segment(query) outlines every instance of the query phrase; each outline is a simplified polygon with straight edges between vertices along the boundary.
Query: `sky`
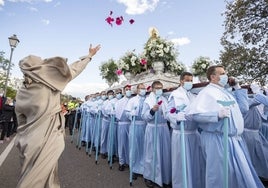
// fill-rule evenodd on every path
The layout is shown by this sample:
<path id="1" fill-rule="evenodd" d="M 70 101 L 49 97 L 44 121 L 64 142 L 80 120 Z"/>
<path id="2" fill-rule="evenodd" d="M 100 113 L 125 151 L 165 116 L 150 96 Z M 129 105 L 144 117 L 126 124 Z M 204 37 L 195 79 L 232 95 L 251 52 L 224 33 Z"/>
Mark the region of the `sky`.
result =
<path id="1" fill-rule="evenodd" d="M 148 31 L 150 27 L 156 27 L 161 37 L 174 41 L 179 53 L 178 60 L 187 66 L 191 66 L 196 58 L 203 56 L 209 57 L 212 60 L 218 60 L 221 48 L 220 39 L 224 31 L 223 23 L 224 19 L 223 13 L 225 9 L 225 2 L 222 0 L 151 0 L 39 0 L 0 0 L 0 51 L 5 51 L 5 58 L 9 59 L 11 50 L 7 39 L 15 33 L 20 41 L 13 53 L 12 63 L 15 65 L 11 71 L 11 76 L 22 78 L 22 74 L 18 66 L 19 60 L 29 55 L 35 55 L 45 58 L 59 56 L 68 58 L 69 64 L 77 60 L 82 56 L 88 54 L 88 50 L 90 43 L 94 46 L 101 44 L 101 50 L 96 54 L 83 72 L 68 84 L 63 93 L 82 98 L 88 94 L 103 90 L 109 88 L 100 75 L 99 66 L 104 62 L 111 58 L 118 60 L 124 53 L 135 49 L 136 53 L 141 53 L 144 45 L 150 36 Z M 118 26 L 114 23 L 112 27 L 104 20 L 110 15 L 110 11 L 113 11 L 112 17 L 123 16 L 124 20 L 122 25 Z M 136 20 L 132 25 L 127 21 L 131 19 Z"/>

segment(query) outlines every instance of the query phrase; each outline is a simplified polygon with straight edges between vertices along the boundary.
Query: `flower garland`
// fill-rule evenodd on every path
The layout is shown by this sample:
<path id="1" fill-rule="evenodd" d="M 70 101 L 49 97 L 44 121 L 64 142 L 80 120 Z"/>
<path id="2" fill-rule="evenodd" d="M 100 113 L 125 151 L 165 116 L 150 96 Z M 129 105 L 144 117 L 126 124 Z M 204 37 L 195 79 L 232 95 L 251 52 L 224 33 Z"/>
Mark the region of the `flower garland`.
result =
<path id="1" fill-rule="evenodd" d="M 99 69 L 101 73 L 99 74 L 103 77 L 102 78 L 106 80 L 108 84 L 111 84 L 119 81 L 119 78 L 116 72 L 118 70 L 118 66 L 117 65 L 113 59 L 109 59 L 107 62 L 103 62 L 99 68 Z"/>

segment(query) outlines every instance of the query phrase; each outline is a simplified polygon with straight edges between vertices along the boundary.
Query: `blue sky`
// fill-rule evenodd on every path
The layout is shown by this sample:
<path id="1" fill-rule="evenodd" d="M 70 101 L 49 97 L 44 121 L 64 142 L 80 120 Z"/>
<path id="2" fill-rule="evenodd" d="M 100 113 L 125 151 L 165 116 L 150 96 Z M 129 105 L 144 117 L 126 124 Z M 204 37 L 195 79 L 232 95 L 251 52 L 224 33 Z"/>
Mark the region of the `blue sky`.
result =
<path id="1" fill-rule="evenodd" d="M 179 52 L 178 60 L 189 67 L 198 56 L 206 56 L 213 60 L 218 60 L 221 48 L 220 39 L 224 30 L 223 25 L 224 18 L 221 14 L 225 11 L 225 1 L 205 0 L 112 0 L 66 0 L 62 1 L 48 0 L 0 0 L 0 51 L 6 52 L 6 58 L 9 58 L 10 52 L 10 47 L 8 41 L 8 37 L 14 34 L 19 38 L 20 42 L 14 52 L 12 62 L 16 65 L 11 72 L 12 76 L 23 77 L 18 67 L 19 60 L 30 54 L 37 55 L 43 58 L 57 56 L 68 57 L 68 63 L 73 62 L 83 55 L 87 54 L 90 42 L 94 45 L 101 44 L 102 48 L 83 72 L 75 79 L 69 83 L 64 92 L 77 97 L 82 97 L 87 94 L 107 88 L 108 86 L 100 76 L 99 67 L 101 63 L 111 58 L 118 59 L 127 51 L 135 49 L 138 54 L 142 52 L 143 47 L 149 36 L 148 29 L 153 26 L 158 29 L 160 36 L 175 41 Z M 106 17 L 109 16 L 110 11 L 113 11 L 113 17 L 124 16 L 124 23 L 120 26 L 115 25 L 112 27 L 105 22 Z M 128 23 L 129 18 L 136 20 L 132 25 Z"/>

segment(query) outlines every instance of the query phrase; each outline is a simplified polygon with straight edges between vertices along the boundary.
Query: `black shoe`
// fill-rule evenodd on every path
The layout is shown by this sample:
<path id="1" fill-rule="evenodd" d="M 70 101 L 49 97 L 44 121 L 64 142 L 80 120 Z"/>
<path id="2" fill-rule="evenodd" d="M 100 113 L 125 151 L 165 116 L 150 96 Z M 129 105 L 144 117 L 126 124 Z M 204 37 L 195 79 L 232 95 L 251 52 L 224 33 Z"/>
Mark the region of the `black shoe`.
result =
<path id="1" fill-rule="evenodd" d="M 108 158 L 107 157 L 107 155 L 105 154 L 101 154 L 101 158 L 104 159 Z"/>
<path id="2" fill-rule="evenodd" d="M 123 165 L 119 165 L 119 169 L 117 170 L 122 171 L 126 170 L 125 169 L 125 166 Z"/>
<path id="3" fill-rule="evenodd" d="M 138 174 L 134 173 L 132 175 L 132 179 L 135 180 L 137 180 Z"/>
<path id="4" fill-rule="evenodd" d="M 150 188 L 153 188 L 154 187 L 154 183 L 150 180 L 146 179 L 144 179 L 145 183 L 146 186 Z"/>
<path id="5" fill-rule="evenodd" d="M 172 188 L 172 185 L 170 184 L 163 184 L 163 188 Z"/>
<path id="6" fill-rule="evenodd" d="M 84 141 L 82 141 L 81 144 L 82 147 L 86 146 L 86 142 Z"/>

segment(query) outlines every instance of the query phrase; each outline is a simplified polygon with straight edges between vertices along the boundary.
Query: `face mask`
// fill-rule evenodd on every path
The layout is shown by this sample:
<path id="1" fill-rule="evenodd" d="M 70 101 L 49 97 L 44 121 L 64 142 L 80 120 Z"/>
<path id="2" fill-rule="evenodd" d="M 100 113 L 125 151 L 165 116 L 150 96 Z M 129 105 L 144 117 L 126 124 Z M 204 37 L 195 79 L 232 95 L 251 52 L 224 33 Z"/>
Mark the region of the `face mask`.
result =
<path id="1" fill-rule="evenodd" d="M 106 95 L 103 95 L 101 96 L 102 100 L 106 100 Z"/>
<path id="2" fill-rule="evenodd" d="M 157 89 L 155 90 L 155 94 L 158 98 L 159 97 L 163 94 L 163 90 L 161 89 Z"/>
<path id="3" fill-rule="evenodd" d="M 109 100 L 113 99 L 113 95 L 109 95 L 108 98 Z"/>
<path id="4" fill-rule="evenodd" d="M 228 76 L 226 75 L 220 75 L 220 79 L 218 83 L 223 87 L 227 84 L 228 80 Z"/>
<path id="5" fill-rule="evenodd" d="M 102 96 L 97 96 L 97 100 L 99 100 L 101 97 Z"/>
<path id="6" fill-rule="evenodd" d="M 140 89 L 140 93 L 139 91 L 140 96 L 145 96 L 146 94 L 146 90 L 144 89 Z"/>
<path id="7" fill-rule="evenodd" d="M 188 90 L 192 89 L 193 85 L 193 83 L 191 82 L 184 82 L 183 88 L 188 91 Z"/>
<path id="8" fill-rule="evenodd" d="M 122 95 L 123 94 L 120 93 L 116 94 L 116 98 L 119 99 L 123 98 L 122 97 Z"/>
<path id="9" fill-rule="evenodd" d="M 129 91 L 126 91 L 126 96 L 129 97 L 132 95 L 132 91 L 131 90 L 127 90 Z"/>

